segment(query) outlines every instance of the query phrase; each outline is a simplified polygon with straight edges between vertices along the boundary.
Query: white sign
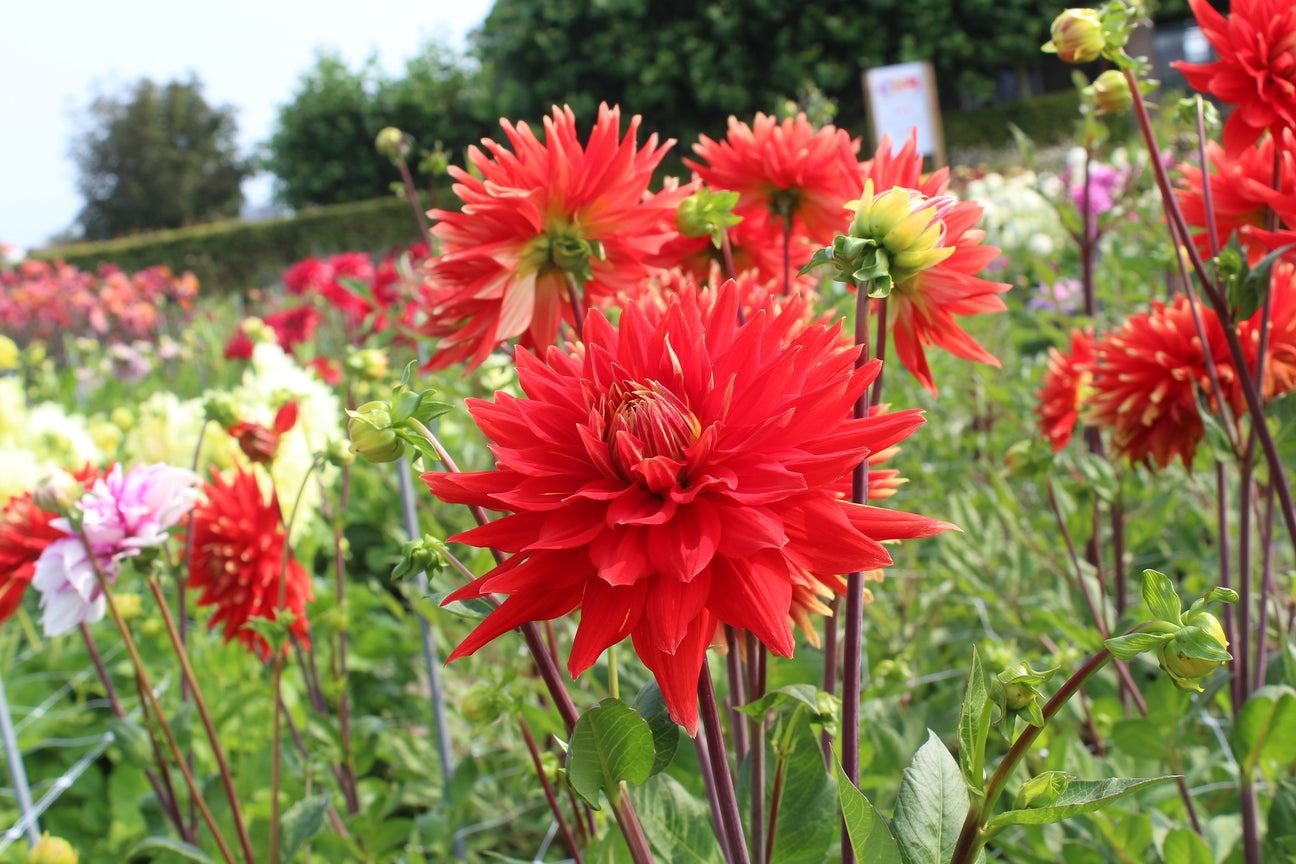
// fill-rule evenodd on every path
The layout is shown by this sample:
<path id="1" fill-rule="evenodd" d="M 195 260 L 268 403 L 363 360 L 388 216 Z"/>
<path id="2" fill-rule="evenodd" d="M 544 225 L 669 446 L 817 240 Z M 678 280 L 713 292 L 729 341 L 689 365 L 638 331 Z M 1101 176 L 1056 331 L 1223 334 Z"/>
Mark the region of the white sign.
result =
<path id="1" fill-rule="evenodd" d="M 916 128 L 918 153 L 935 157 L 939 164 L 944 164 L 944 145 L 933 69 L 929 61 L 917 61 L 865 70 L 864 85 L 875 147 L 884 133 L 889 135 L 897 147 L 907 141 L 912 131 Z"/>

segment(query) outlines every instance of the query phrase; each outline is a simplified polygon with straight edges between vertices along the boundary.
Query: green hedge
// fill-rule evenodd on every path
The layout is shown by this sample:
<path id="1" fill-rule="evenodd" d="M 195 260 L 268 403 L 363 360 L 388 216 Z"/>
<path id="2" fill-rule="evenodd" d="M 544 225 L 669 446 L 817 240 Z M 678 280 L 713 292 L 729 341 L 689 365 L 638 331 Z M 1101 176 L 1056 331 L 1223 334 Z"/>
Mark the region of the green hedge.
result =
<path id="1" fill-rule="evenodd" d="M 176 272 L 191 271 L 198 277 L 204 294 L 239 292 L 275 283 L 285 268 L 304 258 L 348 251 L 385 252 L 393 247 L 409 245 L 421 239 L 408 200 L 394 197 L 316 208 L 288 217 L 259 221 L 231 221 L 140 235 L 98 243 L 78 244 L 33 251 L 30 256 L 48 260 L 61 259 L 81 269 L 93 272 L 101 263 L 111 263 L 129 272 L 163 264 Z M 453 199 L 447 190 L 438 202 L 448 207 Z"/>
<path id="2" fill-rule="evenodd" d="M 1010 146 L 1015 142 L 1009 124 L 1018 126 L 1036 144 L 1045 146 L 1073 140 L 1079 118 L 1079 93 L 1074 88 L 1026 100 L 999 104 L 968 111 L 946 112 L 942 117 L 946 145 L 949 150 L 982 148 L 997 149 Z M 1134 130 L 1133 119 L 1128 111 L 1118 115 L 1109 115 L 1105 120 L 1114 141 L 1126 137 Z"/>

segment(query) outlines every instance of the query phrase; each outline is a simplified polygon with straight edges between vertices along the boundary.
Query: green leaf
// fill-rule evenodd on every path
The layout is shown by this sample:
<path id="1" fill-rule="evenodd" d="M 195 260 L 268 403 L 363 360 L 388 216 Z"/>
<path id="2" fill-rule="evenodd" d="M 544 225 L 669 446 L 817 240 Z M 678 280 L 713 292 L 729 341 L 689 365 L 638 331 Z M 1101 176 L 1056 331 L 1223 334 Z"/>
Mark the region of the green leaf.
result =
<path id="1" fill-rule="evenodd" d="M 1244 777 L 1250 777 L 1261 762 L 1270 760 L 1285 765 L 1296 760 L 1296 736 L 1292 730 L 1296 728 L 1296 690 L 1286 686 L 1275 685 L 1264 687 L 1254 692 L 1241 709 L 1233 736 L 1233 744 L 1236 757 L 1242 768 Z"/>
<path id="2" fill-rule="evenodd" d="M 928 729 L 928 740 L 919 749 L 902 775 L 892 822 L 892 829 L 901 846 L 906 864 L 943 864 L 949 860 L 969 809 L 970 799 L 958 765 L 935 733 Z"/>
<path id="3" fill-rule="evenodd" d="M 163 836 L 153 836 L 145 838 L 127 852 L 125 858 L 129 860 L 144 852 L 151 851 L 165 851 L 202 864 L 215 864 L 214 860 L 200 849 L 182 841 Z"/>
<path id="4" fill-rule="evenodd" d="M 737 710 L 754 717 L 761 717 L 769 711 L 781 706 L 801 704 L 806 706 L 815 714 L 819 714 L 818 691 L 811 685 L 802 683 L 789 685 L 768 692 L 757 701 L 741 706 Z"/>
<path id="5" fill-rule="evenodd" d="M 1111 638 L 1104 642 L 1105 647 L 1117 658 L 1125 660 L 1154 649 L 1159 645 L 1174 638 L 1172 633 L 1155 634 L 1140 632 Z"/>
<path id="6" fill-rule="evenodd" d="M 986 676 L 981 664 L 977 649 L 973 645 L 972 664 L 958 725 L 960 767 L 968 787 L 975 790 L 981 790 L 984 784 L 984 753 L 990 725 L 992 704 L 986 684 Z"/>
<path id="7" fill-rule="evenodd" d="M 1269 253 L 1253 268 L 1235 283 L 1231 285 L 1228 298 L 1230 305 L 1234 307 L 1236 320 L 1245 321 L 1254 315 L 1262 305 L 1270 283 L 1270 271 L 1274 263 L 1287 253 L 1296 248 L 1296 244 L 1288 244 Z"/>
<path id="8" fill-rule="evenodd" d="M 722 864 L 722 855 L 716 837 L 708 805 L 694 797 L 673 777 L 662 774 L 651 778 L 635 793 L 635 807 L 646 837 L 663 861 L 678 862 L 685 864 Z"/>
<path id="9" fill-rule="evenodd" d="M 1129 755 L 1142 759 L 1157 758 L 1166 753 L 1167 745 L 1172 733 L 1152 722 L 1141 718 L 1129 718 L 1115 722 L 1112 731 L 1112 740 L 1116 748 Z"/>
<path id="10" fill-rule="evenodd" d="M 115 742 L 121 751 L 124 763 L 135 768 L 149 768 L 155 765 L 155 753 L 149 732 L 143 725 L 128 718 L 113 718 L 108 724 L 115 737 Z"/>
<path id="11" fill-rule="evenodd" d="M 572 789 L 593 808 L 600 809 L 599 790 L 613 794 L 621 780 L 639 785 L 649 778 L 656 758 L 652 732 L 647 722 L 624 703 L 617 699 L 605 698 L 598 705 L 581 716 L 573 730 L 569 746 L 567 773 Z"/>
<path id="12" fill-rule="evenodd" d="M 323 829 L 325 821 L 325 815 L 329 802 L 329 795 L 319 795 L 294 802 L 282 815 L 280 820 L 281 830 L 281 844 L 279 852 L 279 861 L 283 864 L 290 863 L 299 850 Z"/>
<path id="13" fill-rule="evenodd" d="M 1180 619 L 1182 608 L 1181 602 L 1170 579 L 1160 572 L 1149 569 L 1144 571 L 1144 580 L 1142 588 L 1142 599 L 1148 611 L 1154 618 L 1178 625 L 1182 623 Z"/>
<path id="14" fill-rule="evenodd" d="M 1162 855 L 1165 861 L 1175 864 L 1215 864 L 1215 858 L 1202 839 L 1192 830 L 1185 828 L 1176 828 L 1167 833 L 1163 842 Z"/>
<path id="15" fill-rule="evenodd" d="M 680 727 L 671 719 L 660 688 L 655 679 L 650 679 L 637 693 L 632 706 L 636 713 L 646 721 L 652 733 L 654 752 L 654 760 L 650 774 L 655 775 L 668 768 L 674 758 L 678 745 L 680 734 Z"/>
<path id="16" fill-rule="evenodd" d="M 1173 649 L 1187 657 L 1217 662 L 1224 662 L 1232 659 L 1232 655 L 1220 644 L 1216 637 L 1200 626 L 1188 626 L 1177 632 L 1175 636 Z"/>
<path id="17" fill-rule="evenodd" d="M 856 859 L 861 864 L 904 864 L 899 845 L 883 817 L 845 775 L 839 763 L 835 763 L 838 794 L 843 818 Z"/>
<path id="18" fill-rule="evenodd" d="M 1114 801 L 1145 787 L 1174 780 L 1176 776 L 1164 776 L 1156 778 L 1115 778 L 1098 781 L 1072 781 L 1058 797 L 1053 805 L 1040 808 L 1007 811 L 992 818 L 987 825 L 987 830 L 992 832 L 1015 824 L 1045 824 L 1057 822 L 1076 815 L 1095 811 Z"/>
<path id="19" fill-rule="evenodd" d="M 822 864 L 841 829 L 835 820 L 822 818 L 834 810 L 837 796 L 832 776 L 825 770 L 822 754 L 809 712 L 798 710 L 793 713 L 793 724 L 783 739 L 782 753 L 773 764 L 776 772 L 781 758 L 783 777 L 774 829 L 774 842 L 769 859 L 770 864 Z M 771 800 L 770 811 L 776 805 Z"/>

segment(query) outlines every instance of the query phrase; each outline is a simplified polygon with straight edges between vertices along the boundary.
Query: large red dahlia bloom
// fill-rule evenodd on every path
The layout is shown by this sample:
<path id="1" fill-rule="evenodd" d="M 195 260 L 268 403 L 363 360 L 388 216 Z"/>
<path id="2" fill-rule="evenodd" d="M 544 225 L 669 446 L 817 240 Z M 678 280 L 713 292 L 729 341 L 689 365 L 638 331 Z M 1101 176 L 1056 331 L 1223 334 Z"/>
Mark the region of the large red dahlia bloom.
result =
<path id="1" fill-rule="evenodd" d="M 1176 457 L 1188 468 L 1205 431 L 1198 406 L 1199 397 L 1212 411 L 1218 410 L 1205 359 L 1209 350 L 1226 400 L 1236 415 L 1245 408 L 1221 325 L 1211 309 L 1199 308 L 1206 345 L 1199 337 L 1188 298 L 1179 294 L 1170 306 L 1154 300 L 1152 311 L 1132 316 L 1123 327 L 1096 341 L 1091 395 L 1084 413 L 1085 422 L 1112 429 L 1112 442 L 1117 455 L 1125 457 L 1131 464 L 1166 466 Z"/>
<path id="2" fill-rule="evenodd" d="M 1282 159 L 1279 189 L 1274 189 L 1274 140 L 1267 136 L 1257 143 L 1234 150 L 1226 150 L 1214 142 L 1206 142 L 1207 158 L 1215 170 L 1208 178 L 1215 225 L 1216 241 L 1221 249 L 1235 233 L 1253 265 L 1267 253 L 1268 248 L 1255 231 L 1264 225 L 1269 209 L 1290 210 L 1291 194 L 1296 188 L 1296 164 L 1290 159 Z M 1200 253 L 1209 254 L 1210 241 L 1205 202 L 1205 184 L 1201 169 L 1189 162 L 1178 165 L 1182 177 L 1175 192 L 1187 224 L 1200 230 L 1193 236 Z"/>
<path id="3" fill-rule="evenodd" d="M 738 294 L 729 283 L 715 295 L 691 288 L 660 305 L 627 306 L 616 331 L 600 313 L 587 318 L 583 345 L 569 353 L 552 347 L 543 361 L 519 351 L 519 383 L 527 398 L 498 394 L 494 403 L 471 400 L 472 415 L 493 443 L 497 470 L 470 474 L 428 473 L 423 478 L 439 498 L 513 513 L 451 539 L 513 553 L 505 563 L 451 595 L 456 600 L 499 592 L 510 595 L 450 656 L 463 657 L 521 623 L 582 611 L 567 667 L 574 676 L 590 667 L 606 648 L 628 637 L 660 685 L 672 717 L 693 733 L 698 723 L 696 688 L 707 647 L 721 622 L 750 631 L 776 654 L 790 656 L 794 644 L 789 617 L 796 586 L 840 588 L 839 574 L 886 566 L 892 559 L 879 541 L 932 535 L 952 526 L 921 516 L 849 503 L 835 490 L 858 463 L 904 439 L 922 420 L 914 409 L 851 420 L 852 405 L 878 373 L 879 362 L 855 369 L 858 349 L 842 344 L 838 327 L 805 326 L 799 297 L 737 325 Z"/>
<path id="4" fill-rule="evenodd" d="M 1056 454 L 1070 442 L 1079 414 L 1091 389 L 1092 367 L 1095 358 L 1093 337 L 1085 331 L 1078 329 L 1071 332 L 1069 352 L 1064 353 L 1055 348 L 1050 348 L 1048 365 L 1037 397 L 1040 403 L 1034 411 L 1039 416 L 1040 430 Z"/>
<path id="5" fill-rule="evenodd" d="M 646 193 L 654 170 L 673 140 L 658 148 L 653 134 L 642 149 L 636 149 L 637 115 L 619 141 L 620 111 L 603 104 L 587 145 L 579 144 L 573 111 L 556 108 L 544 122 L 546 142 L 541 143 L 527 124 L 500 121 L 512 148 L 484 139 L 485 152 L 470 147 L 468 157 L 480 178 L 454 166 L 449 169 L 463 206 L 461 211 L 434 210 L 430 215 L 438 222 L 432 230 L 444 252 L 429 264 L 424 334 L 442 339 L 430 367 L 443 368 L 463 360 L 478 366 L 500 342 L 519 336 L 522 346 L 539 351 L 555 343 L 561 320 L 572 321 L 565 272 L 580 275 L 587 305 L 603 306 L 621 297 L 634 297 L 659 263 L 656 257 L 664 243 L 675 236 L 674 212 L 693 187 L 673 187 L 652 195 Z"/>
<path id="6" fill-rule="evenodd" d="M 269 658 L 271 647 L 263 637 L 245 626 L 252 619 L 275 620 L 279 608 L 286 608 L 297 616 L 289 629 L 303 643 L 310 643 L 305 604 L 313 598 L 309 575 L 295 558 L 284 559 L 286 536 L 282 526 L 277 495 L 265 496 L 254 472 L 237 467 L 231 482 L 225 482 L 215 470 L 210 481 L 202 486 L 207 501 L 194 508 L 191 521 L 192 551 L 187 586 L 201 591 L 197 605 L 217 607 L 208 625 L 211 629 L 222 623 L 225 642 L 236 639 L 263 659 Z M 281 571 L 284 584 L 284 604 L 279 604 Z"/>
<path id="7" fill-rule="evenodd" d="M 1188 0 L 1198 22 L 1220 59 L 1206 64 L 1173 63 L 1193 88 L 1236 106 L 1226 121 L 1223 132 L 1224 144 L 1230 151 L 1251 144 L 1268 129 L 1276 135 L 1282 129 L 1296 130 L 1296 6 L 1289 0 L 1231 0 L 1229 18 L 1222 17 L 1206 0 Z"/>
<path id="8" fill-rule="evenodd" d="M 778 234 L 787 226 L 794 236 L 817 246 L 827 245 L 846 228 L 850 218 L 842 205 L 860 196 L 863 187 L 857 156 L 860 144 L 845 131 L 829 125 L 815 130 L 803 113 L 779 122 L 775 117 L 757 113 L 752 127 L 730 116 L 727 137 L 719 143 L 704 135 L 692 149 L 707 165 L 687 158 L 683 161 L 712 189 L 738 192 L 740 197 L 734 213 L 755 224 L 768 225 L 771 221 Z M 808 253 L 794 267 L 805 263 Z"/>

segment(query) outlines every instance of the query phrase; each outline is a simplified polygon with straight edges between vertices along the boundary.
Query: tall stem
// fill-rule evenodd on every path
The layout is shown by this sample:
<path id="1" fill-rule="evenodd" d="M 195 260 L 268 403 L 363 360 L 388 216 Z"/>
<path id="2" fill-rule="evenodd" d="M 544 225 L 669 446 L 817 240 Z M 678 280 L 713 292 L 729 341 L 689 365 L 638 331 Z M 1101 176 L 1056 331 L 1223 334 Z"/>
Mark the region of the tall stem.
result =
<path id="1" fill-rule="evenodd" d="M 751 864 L 737 801 L 733 780 L 726 757 L 723 731 L 721 727 L 717 703 L 708 665 L 704 661 L 699 678 L 699 704 L 703 729 L 706 735 L 708 755 L 714 783 L 713 791 L 729 843 L 728 864 Z"/>

